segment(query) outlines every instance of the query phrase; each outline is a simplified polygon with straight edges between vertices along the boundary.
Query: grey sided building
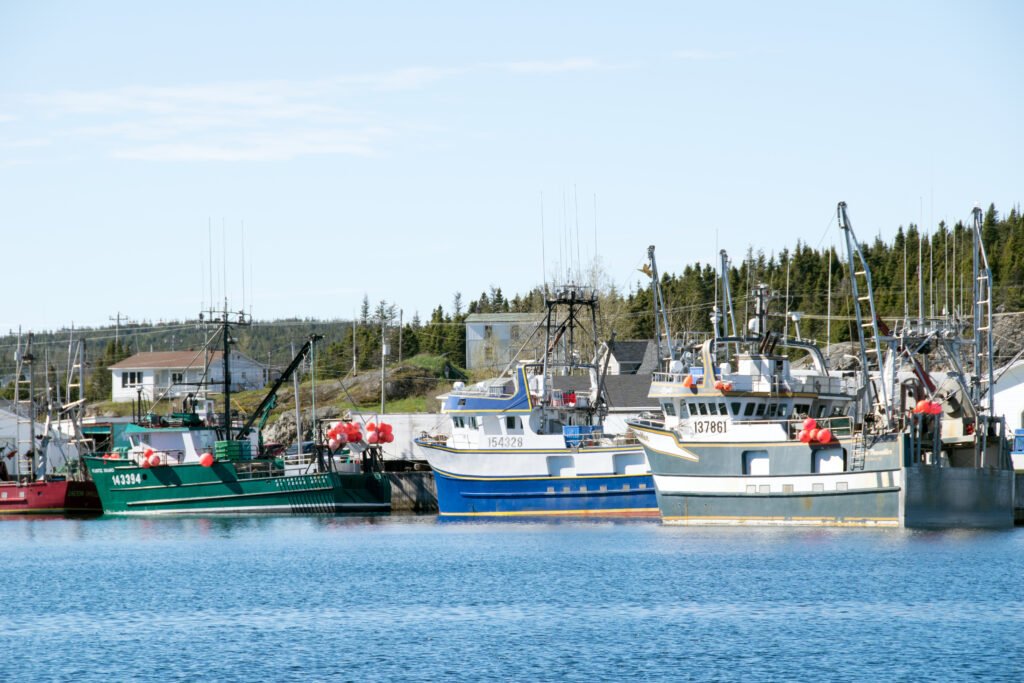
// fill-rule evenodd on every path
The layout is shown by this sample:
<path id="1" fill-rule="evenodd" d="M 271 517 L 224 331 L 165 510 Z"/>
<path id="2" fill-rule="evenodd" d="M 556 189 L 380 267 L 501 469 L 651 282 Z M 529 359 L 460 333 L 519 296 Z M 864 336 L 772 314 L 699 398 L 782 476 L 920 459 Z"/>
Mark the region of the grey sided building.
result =
<path id="1" fill-rule="evenodd" d="M 545 320 L 545 313 L 488 313 L 486 314 L 470 314 L 465 318 L 466 332 L 466 366 L 468 370 L 501 370 L 516 356 L 522 359 L 539 358 L 543 355 L 544 335 L 540 328 Z"/>

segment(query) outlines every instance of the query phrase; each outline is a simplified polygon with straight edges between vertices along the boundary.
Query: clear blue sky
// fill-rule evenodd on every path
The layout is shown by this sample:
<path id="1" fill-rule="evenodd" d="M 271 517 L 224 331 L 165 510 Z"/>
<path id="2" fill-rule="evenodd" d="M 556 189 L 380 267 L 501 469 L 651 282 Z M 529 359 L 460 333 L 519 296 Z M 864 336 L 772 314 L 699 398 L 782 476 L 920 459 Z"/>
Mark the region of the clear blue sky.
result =
<path id="1" fill-rule="evenodd" d="M 802 239 L 814 246 L 835 242 L 834 204 L 845 199 L 860 237 L 891 236 L 900 224 L 966 219 L 975 201 L 1007 211 L 1024 196 L 1021 2 L 688 3 L 270 2 L 7 2 L 0 3 L 0 221 L 8 275 L 0 330 L 100 324 L 119 311 L 137 319 L 190 318 L 208 301 L 208 221 L 212 221 L 215 299 L 226 293 L 241 306 L 241 226 L 244 221 L 248 306 L 259 320 L 285 316 L 350 317 L 365 294 L 424 315 L 460 290 L 468 301 L 494 284 L 509 294 L 531 288 L 557 266 L 560 238 L 579 233 L 580 261 L 590 261 L 596 248 L 610 281 L 629 286 L 649 244 L 657 244 L 662 271 L 714 258 L 717 243 L 739 258 L 749 246 L 773 253 Z M 222 284 L 222 224 L 232 250 Z M 542 194 L 546 240 L 541 250 Z"/>

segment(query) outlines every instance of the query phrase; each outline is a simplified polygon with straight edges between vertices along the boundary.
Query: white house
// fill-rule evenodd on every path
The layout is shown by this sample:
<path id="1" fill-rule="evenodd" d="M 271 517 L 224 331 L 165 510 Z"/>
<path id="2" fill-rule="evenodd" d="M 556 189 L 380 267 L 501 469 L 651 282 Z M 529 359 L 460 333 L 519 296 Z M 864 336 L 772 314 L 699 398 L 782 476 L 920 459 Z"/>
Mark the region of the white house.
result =
<path id="1" fill-rule="evenodd" d="M 109 367 L 112 377 L 112 400 L 116 402 L 127 402 L 140 397 L 152 401 L 162 396 L 173 398 L 181 397 L 204 389 L 211 392 L 222 392 L 224 383 L 223 352 L 194 351 L 176 352 L 146 352 L 138 353 Z M 232 351 L 230 359 L 231 391 L 240 391 L 262 389 L 268 382 L 268 367 L 236 351 Z"/>
<path id="2" fill-rule="evenodd" d="M 1005 417 L 1008 431 L 1012 434 L 1014 430 L 1024 428 L 1024 360 L 1015 363 L 1007 368 L 1003 368 L 996 371 L 997 380 L 995 384 L 994 403 L 994 413 Z"/>

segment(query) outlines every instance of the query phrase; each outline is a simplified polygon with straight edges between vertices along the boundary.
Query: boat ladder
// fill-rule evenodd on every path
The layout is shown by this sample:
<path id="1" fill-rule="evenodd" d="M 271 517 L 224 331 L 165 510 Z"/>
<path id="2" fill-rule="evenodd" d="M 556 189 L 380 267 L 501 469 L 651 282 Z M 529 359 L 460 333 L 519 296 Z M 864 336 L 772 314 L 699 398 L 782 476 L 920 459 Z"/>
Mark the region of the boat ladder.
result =
<path id="1" fill-rule="evenodd" d="M 853 446 L 852 456 L 850 462 L 849 471 L 863 471 L 865 467 L 866 453 L 866 447 L 865 442 L 861 439 L 855 439 Z"/>

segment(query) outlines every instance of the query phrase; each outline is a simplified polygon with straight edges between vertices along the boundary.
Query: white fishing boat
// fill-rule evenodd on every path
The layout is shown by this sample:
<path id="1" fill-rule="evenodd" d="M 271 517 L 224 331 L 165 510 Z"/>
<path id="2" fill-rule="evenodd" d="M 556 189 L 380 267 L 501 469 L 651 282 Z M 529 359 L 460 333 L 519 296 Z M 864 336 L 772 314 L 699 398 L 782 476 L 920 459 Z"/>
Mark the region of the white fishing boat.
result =
<path id="1" fill-rule="evenodd" d="M 980 212 L 975 213 L 975 307 L 971 337 L 959 325 L 946 321 L 905 321 L 891 333 L 876 313 L 870 271 L 846 215 L 845 204 L 839 204 L 839 220 L 846 237 L 858 334 L 860 370 L 844 376 L 830 371 L 815 345 L 783 339 L 767 327 L 767 287 L 757 289 L 757 316 L 750 335 L 716 333 L 688 358 L 673 359 L 668 372 L 655 375 L 650 394 L 662 403 L 664 420 L 631 422 L 651 464 L 661 514 L 665 523 L 943 527 L 1000 527 L 1013 525 L 1013 480 L 1003 419 L 993 414 L 991 395 L 985 396 L 978 379 L 992 369 L 990 273 L 980 238 Z M 951 370 L 937 381 L 921 358 L 929 353 L 940 355 Z M 810 370 L 795 370 L 789 354 L 795 350 L 810 355 Z"/>

